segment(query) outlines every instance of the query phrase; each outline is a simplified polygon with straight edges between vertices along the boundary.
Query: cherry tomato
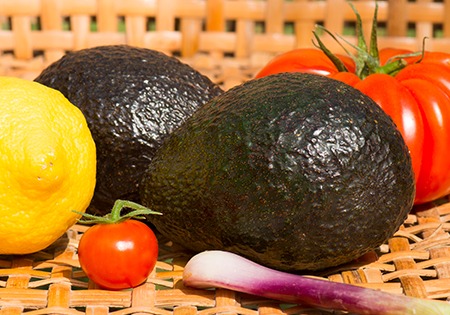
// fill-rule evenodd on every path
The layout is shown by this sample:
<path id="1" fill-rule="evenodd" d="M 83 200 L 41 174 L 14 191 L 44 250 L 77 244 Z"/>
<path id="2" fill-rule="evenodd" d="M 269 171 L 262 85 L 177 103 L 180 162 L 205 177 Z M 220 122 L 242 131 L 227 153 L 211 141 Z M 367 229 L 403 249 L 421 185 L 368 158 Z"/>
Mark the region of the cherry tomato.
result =
<path id="1" fill-rule="evenodd" d="M 148 226 L 141 222 L 133 219 L 129 219 L 120 223 L 104 224 L 98 224 L 91 227 L 82 235 L 78 249 L 78 255 L 81 267 L 88 277 L 99 286 L 108 289 L 116 290 L 135 287 L 145 282 L 147 278 L 155 266 L 158 255 L 158 245 L 156 237 L 152 230 Z"/>
<path id="2" fill-rule="evenodd" d="M 89 279 L 102 288 L 113 290 L 117 290 L 135 287 L 146 281 L 156 264 L 158 256 L 158 241 L 152 230 L 145 223 L 131 218 L 146 214 L 161 214 L 129 201 L 117 200 L 114 205 L 111 214 L 104 217 L 98 217 L 88 214 L 81 214 L 89 220 L 80 220 L 79 223 L 95 223 L 82 235 L 78 247 L 78 257 L 81 267 Z M 120 212 L 125 206 L 136 210 L 121 217 Z"/>

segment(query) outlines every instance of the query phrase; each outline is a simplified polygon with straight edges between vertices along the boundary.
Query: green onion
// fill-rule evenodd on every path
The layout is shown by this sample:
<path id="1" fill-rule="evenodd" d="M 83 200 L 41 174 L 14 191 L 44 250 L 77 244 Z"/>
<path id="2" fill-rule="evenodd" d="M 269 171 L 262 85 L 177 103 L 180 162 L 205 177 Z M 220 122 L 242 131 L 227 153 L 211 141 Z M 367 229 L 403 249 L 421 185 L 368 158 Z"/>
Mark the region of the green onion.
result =
<path id="1" fill-rule="evenodd" d="M 421 314 L 432 315 L 450 315 L 450 303 L 439 301 L 423 299 L 388 293 L 383 291 L 356 286 L 348 284 L 333 282 L 327 280 L 292 274 L 275 270 L 265 267 L 233 253 L 222 251 L 205 251 L 191 258 L 185 267 L 183 275 L 183 282 L 186 286 L 198 288 L 223 288 L 290 303 L 301 304 L 324 309 L 339 310 L 360 314 L 383 315 L 417 315 Z"/>

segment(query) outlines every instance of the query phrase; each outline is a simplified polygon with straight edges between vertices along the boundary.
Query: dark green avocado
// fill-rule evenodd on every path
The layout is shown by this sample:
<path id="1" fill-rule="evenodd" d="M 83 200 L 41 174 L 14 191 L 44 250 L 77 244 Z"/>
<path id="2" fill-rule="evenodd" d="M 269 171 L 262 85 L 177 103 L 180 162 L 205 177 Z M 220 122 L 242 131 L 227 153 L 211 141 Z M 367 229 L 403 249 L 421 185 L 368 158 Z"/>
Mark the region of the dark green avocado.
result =
<path id="1" fill-rule="evenodd" d="M 103 214 L 108 213 L 116 199 L 125 199 L 139 202 L 138 188 L 142 175 L 153 155 L 165 138 L 200 106 L 210 99 L 222 93 L 222 90 L 202 74 L 175 58 L 153 50 L 122 45 L 112 45 L 91 48 L 69 53 L 45 69 L 35 80 L 43 84 L 58 90 L 84 113 L 97 147 L 97 183 L 90 211 Z"/>
<path id="2" fill-rule="evenodd" d="M 285 73 L 250 81 L 234 88 L 215 98 L 197 111 L 178 129 L 174 131 L 157 152 L 144 175 L 140 191 L 143 204 L 164 215 L 148 217 L 163 235 L 189 249 L 195 251 L 218 249 L 231 251 L 273 268 L 290 271 L 317 270 L 346 263 L 378 247 L 396 232 L 412 207 L 415 193 L 414 177 L 407 147 L 393 122 L 372 100 L 355 89 L 335 80 L 311 74 Z"/>

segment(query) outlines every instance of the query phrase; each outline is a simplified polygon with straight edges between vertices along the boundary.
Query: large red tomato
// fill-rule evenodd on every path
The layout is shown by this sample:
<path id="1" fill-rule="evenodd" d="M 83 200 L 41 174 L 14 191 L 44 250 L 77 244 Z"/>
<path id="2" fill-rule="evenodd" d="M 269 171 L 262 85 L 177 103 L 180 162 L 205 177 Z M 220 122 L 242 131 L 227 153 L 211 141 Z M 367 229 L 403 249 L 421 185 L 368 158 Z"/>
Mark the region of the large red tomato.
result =
<path id="1" fill-rule="evenodd" d="M 327 57 L 325 53 L 318 49 L 313 54 L 309 49 L 307 54 L 303 54 L 301 49 L 277 56 L 255 76 L 260 77 L 281 72 L 296 71 L 322 74 L 349 84 L 372 98 L 394 121 L 402 134 L 410 152 L 416 179 L 416 204 L 432 201 L 450 193 L 450 54 L 439 52 L 427 52 L 422 56 L 403 57 L 405 64 L 389 74 L 383 73 L 373 73 L 361 78 L 356 75 L 354 71 L 355 67 L 351 65 L 347 66 L 348 72 L 339 72 L 336 66 L 330 68 L 330 60 L 322 63 L 323 57 Z M 391 48 L 379 50 L 379 62 L 380 66 L 386 65 L 394 56 L 410 54 L 412 52 L 402 49 Z M 304 65 L 308 69 L 290 67 L 295 59 L 298 64 Z M 301 60 L 304 58 L 313 58 L 313 60 Z"/>
<path id="2" fill-rule="evenodd" d="M 339 71 L 331 60 L 321 50 L 310 48 L 298 49 L 287 52 L 273 59 L 258 73 L 257 77 L 261 77 L 269 75 L 275 72 L 277 73 L 282 72 L 300 72 L 324 75 L 328 75 L 333 74 Z M 337 55 L 337 56 L 347 68 L 348 71 L 353 72 L 355 68 L 353 61 L 350 57 L 342 55 Z"/>

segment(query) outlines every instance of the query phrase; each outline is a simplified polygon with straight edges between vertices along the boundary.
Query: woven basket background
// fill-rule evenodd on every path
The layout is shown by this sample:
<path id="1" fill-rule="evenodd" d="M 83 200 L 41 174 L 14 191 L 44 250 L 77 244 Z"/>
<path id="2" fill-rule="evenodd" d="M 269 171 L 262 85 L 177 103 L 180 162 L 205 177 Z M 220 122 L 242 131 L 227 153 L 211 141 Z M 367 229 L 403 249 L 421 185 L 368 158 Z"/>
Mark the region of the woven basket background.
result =
<path id="1" fill-rule="evenodd" d="M 312 31 L 317 23 L 355 43 L 355 35 L 346 31 L 355 23 L 354 13 L 345 0 L 291 0 L 80 0 L 0 0 L 0 75 L 5 75 L 33 79 L 48 65 L 70 51 L 106 44 L 126 44 L 156 49 L 178 57 L 202 72 L 226 89 L 247 80 L 274 55 L 295 48 L 312 46 Z M 183 287 L 181 279 L 183 267 L 189 256 L 180 249 L 162 241 L 159 262 L 146 283 L 136 289 L 117 292 L 101 290 L 88 281 L 79 267 L 76 251 L 79 239 L 86 227 L 76 225 L 51 247 L 34 255 L 18 256 L 0 256 L 0 314 L 72 314 L 76 315 L 131 314 L 160 314 L 164 315 L 205 314 L 341 314 L 312 309 L 299 305 L 288 305 L 227 290 L 196 290 Z M 348 283 L 406 295 L 431 299 L 450 300 L 450 200 L 444 199 L 435 204 L 426 205 L 412 213 L 395 236 L 376 253 L 369 254 L 359 261 L 317 276 L 328 280 Z M 426 49 L 450 52 L 450 1 L 408 0 L 378 1 L 379 9 L 378 19 L 383 30 L 379 39 L 379 47 L 393 46 L 420 51 L 426 36 Z M 370 31 L 375 1 L 353 1 L 361 15 L 367 39 Z M 343 51 L 330 37 L 323 37 L 326 44 L 335 52 Z"/>
<path id="2" fill-rule="evenodd" d="M 322 24 L 333 33 L 340 34 L 355 21 L 355 15 L 345 0 L 187 0 L 0 0 L 0 75 L 13 75 L 32 79 L 48 64 L 58 59 L 67 51 L 107 44 L 127 44 L 155 49 L 171 54 L 175 54 L 228 88 L 237 84 L 250 76 L 274 55 L 294 48 L 313 47 L 312 34 L 315 24 Z M 415 1 L 400 0 L 378 1 L 379 7 L 378 19 L 384 30 L 379 39 L 379 47 L 394 46 L 417 50 L 422 47 L 424 37 L 428 38 L 426 48 L 432 50 L 450 51 L 450 2 L 446 1 L 419 0 Z M 352 1 L 362 17 L 365 35 L 368 39 L 376 1 Z M 330 37 L 324 37 L 325 42 L 334 52 L 344 52 Z M 355 42 L 353 34 L 346 34 L 345 38 L 351 42 Z"/>

